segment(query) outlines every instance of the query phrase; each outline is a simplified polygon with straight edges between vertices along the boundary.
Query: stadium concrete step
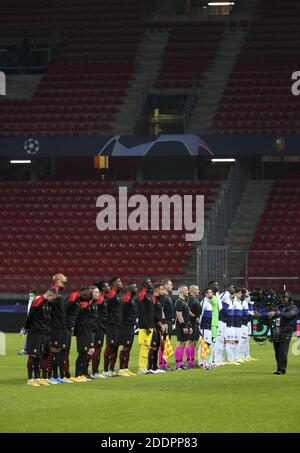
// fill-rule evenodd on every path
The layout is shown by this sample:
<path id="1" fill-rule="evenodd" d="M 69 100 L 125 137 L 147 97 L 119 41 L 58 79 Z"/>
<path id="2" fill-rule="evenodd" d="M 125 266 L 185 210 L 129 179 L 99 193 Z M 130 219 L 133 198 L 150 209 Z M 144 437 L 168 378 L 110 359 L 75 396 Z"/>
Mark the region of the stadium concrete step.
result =
<path id="1" fill-rule="evenodd" d="M 234 33 L 227 27 L 226 27 L 218 50 L 213 61 L 201 82 L 201 86 L 197 89 L 197 96 L 198 100 L 192 113 L 186 132 L 191 133 L 202 133 L 211 131 L 214 117 L 233 68 L 237 57 L 244 41 L 246 35 L 246 31 L 239 30 Z"/>
<path id="2" fill-rule="evenodd" d="M 259 221 L 263 211 L 273 183 L 273 180 L 247 180 L 246 187 L 242 199 L 236 211 L 232 221 L 231 227 L 228 232 L 226 243 L 230 249 L 230 260 L 229 264 L 231 277 L 239 277 L 245 263 L 246 254 L 250 247 Z"/>
<path id="3" fill-rule="evenodd" d="M 114 131 L 119 134 L 134 134 L 137 122 L 141 114 L 147 99 L 149 90 L 153 84 L 157 77 L 161 66 L 161 56 L 169 37 L 169 31 L 158 32 L 146 30 L 137 53 L 136 66 L 136 70 L 134 75 L 134 79 L 127 90 L 125 98 L 120 110 L 115 116 Z"/>
<path id="4" fill-rule="evenodd" d="M 6 78 L 6 99 L 28 99 L 32 98 L 37 87 L 41 79 L 42 75 L 34 75 L 30 74 L 30 75 L 25 74 L 17 75 L 12 75 L 8 74 Z"/>

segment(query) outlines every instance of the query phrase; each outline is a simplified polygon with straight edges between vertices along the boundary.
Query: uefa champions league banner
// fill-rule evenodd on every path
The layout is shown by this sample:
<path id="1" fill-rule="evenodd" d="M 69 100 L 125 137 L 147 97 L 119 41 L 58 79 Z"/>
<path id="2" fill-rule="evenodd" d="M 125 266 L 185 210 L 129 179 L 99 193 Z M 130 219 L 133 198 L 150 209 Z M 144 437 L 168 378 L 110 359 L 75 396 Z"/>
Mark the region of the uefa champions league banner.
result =
<path id="1" fill-rule="evenodd" d="M 66 156 L 95 156 L 99 155 L 113 157 L 179 156 L 222 157 L 229 157 L 264 155 L 300 155 L 299 143 L 300 139 L 300 134 L 282 136 L 270 134 L 254 134 L 252 135 L 202 135 L 175 135 L 145 136 L 130 136 L 112 135 L 60 136 L 4 137 L 0 137 L 0 157 L 18 157 L 22 158 L 29 157 Z"/>

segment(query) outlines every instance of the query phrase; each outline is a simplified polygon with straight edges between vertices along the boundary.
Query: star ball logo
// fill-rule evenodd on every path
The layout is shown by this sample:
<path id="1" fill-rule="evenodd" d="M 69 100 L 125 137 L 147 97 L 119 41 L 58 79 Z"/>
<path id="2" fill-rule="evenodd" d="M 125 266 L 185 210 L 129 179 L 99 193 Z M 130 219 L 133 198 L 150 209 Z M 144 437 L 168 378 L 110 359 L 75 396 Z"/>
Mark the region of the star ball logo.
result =
<path id="1" fill-rule="evenodd" d="M 5 96 L 6 94 L 6 77 L 4 73 L 5 72 L 0 71 L 0 96 Z"/>
<path id="2" fill-rule="evenodd" d="M 26 140 L 24 144 L 24 149 L 28 155 L 34 155 L 38 153 L 39 149 L 39 144 L 38 140 L 31 138 L 27 140 Z"/>

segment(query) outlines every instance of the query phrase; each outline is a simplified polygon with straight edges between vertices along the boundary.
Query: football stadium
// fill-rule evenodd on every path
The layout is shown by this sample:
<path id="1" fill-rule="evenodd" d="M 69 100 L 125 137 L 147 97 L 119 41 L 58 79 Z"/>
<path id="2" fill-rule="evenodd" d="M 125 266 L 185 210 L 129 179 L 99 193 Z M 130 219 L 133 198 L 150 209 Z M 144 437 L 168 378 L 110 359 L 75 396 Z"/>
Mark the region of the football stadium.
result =
<path id="1" fill-rule="evenodd" d="M 238 0 L 227 2 L 199 0 L 45 0 L 1 0 L 0 9 L 0 245 L 0 433 L 137 433 L 172 434 L 175 447 L 200 447 L 199 433 L 299 433 L 300 405 L 300 61 L 300 4 L 298 0 Z M 109 436 L 106 447 L 118 447 Z M 149 447 L 168 446 L 150 442 Z"/>

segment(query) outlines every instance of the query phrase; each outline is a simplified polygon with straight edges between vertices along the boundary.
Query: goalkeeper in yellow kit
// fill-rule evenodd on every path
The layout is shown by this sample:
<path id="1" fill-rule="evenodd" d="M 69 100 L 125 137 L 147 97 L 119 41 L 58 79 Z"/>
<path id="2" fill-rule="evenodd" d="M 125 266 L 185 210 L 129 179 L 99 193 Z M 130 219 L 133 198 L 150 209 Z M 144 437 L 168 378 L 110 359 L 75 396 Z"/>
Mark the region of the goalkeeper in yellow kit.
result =
<path id="1" fill-rule="evenodd" d="M 145 279 L 142 283 L 142 289 L 139 294 L 138 305 L 138 324 L 139 328 L 138 343 L 140 347 L 139 360 L 138 374 L 148 374 L 148 357 L 152 338 L 153 334 L 153 329 L 155 325 L 154 308 L 154 303 L 152 297 L 153 294 L 152 287 L 153 286 L 150 279 Z"/>

